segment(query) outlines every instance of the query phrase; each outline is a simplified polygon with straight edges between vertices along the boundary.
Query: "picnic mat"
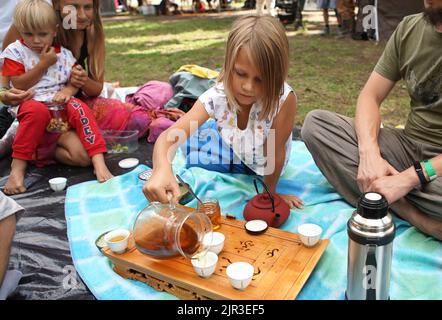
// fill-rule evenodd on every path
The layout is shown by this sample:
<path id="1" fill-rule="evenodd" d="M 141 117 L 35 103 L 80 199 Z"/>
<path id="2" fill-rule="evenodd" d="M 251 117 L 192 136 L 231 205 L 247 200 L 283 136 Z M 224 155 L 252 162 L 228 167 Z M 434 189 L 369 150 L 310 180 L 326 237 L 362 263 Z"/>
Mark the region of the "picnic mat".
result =
<path id="1" fill-rule="evenodd" d="M 138 178 L 138 173 L 149 168 L 141 164 L 132 171 L 114 178 L 103 184 L 92 181 L 72 186 L 67 191 L 65 207 L 69 244 L 76 270 L 97 299 L 177 299 L 173 295 L 155 290 L 142 282 L 124 279 L 114 272 L 108 259 L 101 254 L 95 245 L 95 241 L 99 235 L 109 230 L 120 227 L 131 228 L 138 212 L 148 204 L 141 191 L 142 185 Z M 292 210 L 290 217 L 280 229 L 297 232 L 297 226 L 303 223 L 314 223 L 320 225 L 324 231 L 321 237 L 330 239 L 330 243 L 318 264 L 298 296 L 298 299 L 345 299 L 347 263 L 347 246 L 348 240 L 346 224 L 354 209 L 341 199 L 318 169 L 304 144 L 299 141 L 294 141 L 290 163 L 280 180 L 277 191 L 281 193 L 289 193 L 297 195 L 305 202 L 305 208 Z M 391 299 L 442 299 L 442 243 L 421 233 L 405 221 L 395 217 L 397 232 L 394 242 L 390 293 Z M 184 156 L 179 149 L 173 165 L 174 169 L 195 191 L 199 195 L 213 196 L 219 199 L 223 214 L 228 213 L 233 214 L 239 219 L 243 219 L 242 211 L 248 200 L 256 194 L 252 177 L 239 174 L 222 174 L 195 167 L 186 169 Z M 195 199 L 189 206 L 196 207 Z"/>

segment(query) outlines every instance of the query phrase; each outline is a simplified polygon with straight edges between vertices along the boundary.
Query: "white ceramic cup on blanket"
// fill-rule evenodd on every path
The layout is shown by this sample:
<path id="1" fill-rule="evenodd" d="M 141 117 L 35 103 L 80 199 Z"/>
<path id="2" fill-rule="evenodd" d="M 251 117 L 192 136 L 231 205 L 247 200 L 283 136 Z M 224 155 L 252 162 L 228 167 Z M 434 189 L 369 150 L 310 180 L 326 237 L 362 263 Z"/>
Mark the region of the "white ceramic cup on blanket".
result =
<path id="1" fill-rule="evenodd" d="M 67 179 L 63 177 L 57 177 L 49 180 L 49 184 L 52 190 L 56 192 L 61 191 L 65 189 L 67 183 Z"/>

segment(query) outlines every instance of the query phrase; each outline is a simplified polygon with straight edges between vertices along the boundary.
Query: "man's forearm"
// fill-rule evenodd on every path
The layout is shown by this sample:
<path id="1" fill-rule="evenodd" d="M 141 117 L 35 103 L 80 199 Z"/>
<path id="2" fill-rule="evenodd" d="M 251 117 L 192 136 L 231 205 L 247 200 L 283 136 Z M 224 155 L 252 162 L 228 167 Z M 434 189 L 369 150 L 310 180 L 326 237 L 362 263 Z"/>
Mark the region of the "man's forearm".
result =
<path id="1" fill-rule="evenodd" d="M 358 100 L 358 101 L 355 119 L 355 128 L 358 141 L 359 151 L 360 156 L 363 156 L 369 153 L 371 154 L 376 153 L 380 154 L 378 142 L 378 138 L 381 121 L 379 109 L 380 107 L 375 99 L 363 94 L 362 93 Z"/>

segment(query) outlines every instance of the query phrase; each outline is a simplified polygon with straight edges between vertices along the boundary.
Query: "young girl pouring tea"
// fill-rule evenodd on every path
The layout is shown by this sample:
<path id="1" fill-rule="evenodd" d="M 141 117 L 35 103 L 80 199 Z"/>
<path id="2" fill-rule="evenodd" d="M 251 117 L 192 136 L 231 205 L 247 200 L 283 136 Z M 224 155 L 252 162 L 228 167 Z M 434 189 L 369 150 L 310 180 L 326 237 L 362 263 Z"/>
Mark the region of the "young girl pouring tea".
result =
<path id="1" fill-rule="evenodd" d="M 285 82 L 288 72 L 289 45 L 284 28 L 277 19 L 269 16 L 246 16 L 236 20 L 228 37 L 224 64 L 216 85 L 201 95 L 190 111 L 167 130 L 160 135 L 154 147 L 152 176 L 143 187 L 143 192 L 150 201 L 168 202 L 168 193 L 172 193 L 175 199 L 179 198 L 180 190 L 172 170 L 171 157 L 165 156 L 174 155 L 177 148 L 199 128 L 197 135 L 201 138 L 202 129 L 213 123 L 214 129 L 209 134 L 212 143 L 219 144 L 222 153 L 209 152 L 209 161 L 200 161 L 201 157 L 188 157 L 189 164 L 211 170 L 225 172 L 251 174 L 262 176 L 271 193 L 275 193 L 278 180 L 289 159 L 292 133 L 296 111 L 296 97 L 291 87 Z M 303 203 L 296 195 L 279 195 L 291 206 L 302 207 Z M 200 154 L 206 147 L 198 150 Z M 210 118 L 215 121 L 206 123 Z"/>

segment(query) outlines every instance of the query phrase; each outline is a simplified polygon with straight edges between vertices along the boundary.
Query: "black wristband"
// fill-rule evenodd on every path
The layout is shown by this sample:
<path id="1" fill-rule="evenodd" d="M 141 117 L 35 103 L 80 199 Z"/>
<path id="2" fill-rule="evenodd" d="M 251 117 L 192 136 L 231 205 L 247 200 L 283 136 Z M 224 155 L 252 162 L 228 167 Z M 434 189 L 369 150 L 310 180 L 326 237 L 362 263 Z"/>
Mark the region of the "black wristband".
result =
<path id="1" fill-rule="evenodd" d="M 423 187 L 425 185 L 429 182 L 426 179 L 421 165 L 420 162 L 416 161 L 413 163 L 416 172 L 419 178 L 420 182 Z"/>

